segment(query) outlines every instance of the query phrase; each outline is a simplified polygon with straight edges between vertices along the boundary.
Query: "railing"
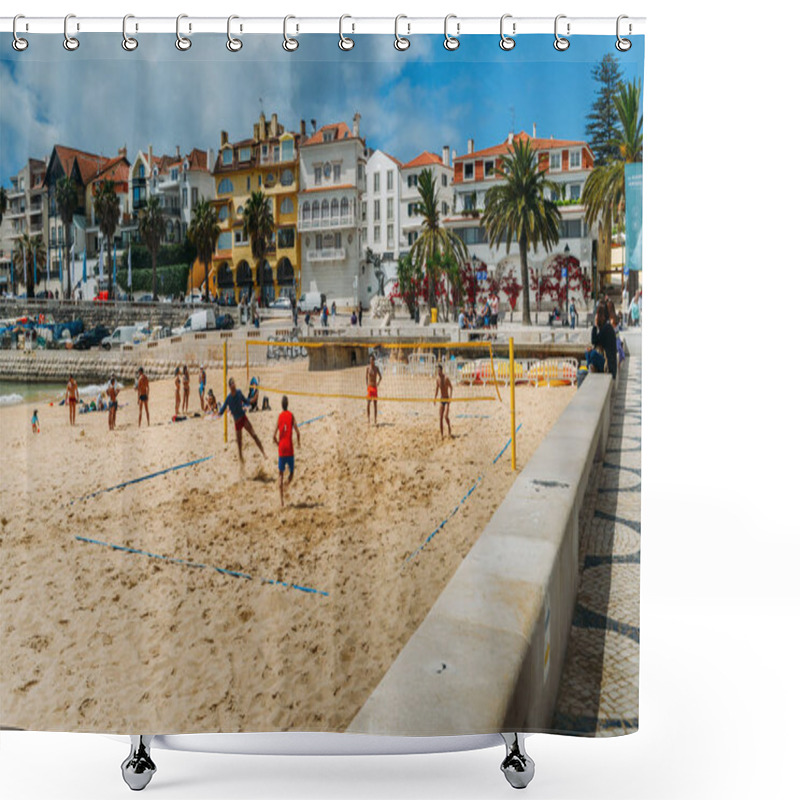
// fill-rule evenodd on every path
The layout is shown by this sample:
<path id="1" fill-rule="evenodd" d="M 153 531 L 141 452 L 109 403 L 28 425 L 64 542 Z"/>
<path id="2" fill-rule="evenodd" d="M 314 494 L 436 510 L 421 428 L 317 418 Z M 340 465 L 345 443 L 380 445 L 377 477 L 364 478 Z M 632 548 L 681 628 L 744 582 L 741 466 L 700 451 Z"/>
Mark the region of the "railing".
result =
<path id="1" fill-rule="evenodd" d="M 306 251 L 309 262 L 345 260 L 346 256 L 346 252 L 344 248 L 323 248 L 316 250 L 310 250 Z"/>
<path id="2" fill-rule="evenodd" d="M 311 219 L 302 220 L 298 220 L 298 230 L 301 232 L 319 229 L 332 229 L 356 226 L 355 215 L 350 214 L 345 216 L 341 216 Z"/>

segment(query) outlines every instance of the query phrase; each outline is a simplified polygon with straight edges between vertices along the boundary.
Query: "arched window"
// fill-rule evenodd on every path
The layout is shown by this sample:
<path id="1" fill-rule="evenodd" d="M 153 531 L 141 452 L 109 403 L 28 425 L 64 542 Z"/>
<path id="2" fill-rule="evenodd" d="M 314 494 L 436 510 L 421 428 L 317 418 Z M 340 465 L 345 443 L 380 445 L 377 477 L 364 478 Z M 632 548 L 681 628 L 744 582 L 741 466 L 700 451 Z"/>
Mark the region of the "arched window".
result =
<path id="1" fill-rule="evenodd" d="M 329 203 L 327 199 L 322 201 L 322 209 L 321 207 L 322 215 L 323 222 L 329 218 Z"/>
<path id="2" fill-rule="evenodd" d="M 218 215 L 220 221 L 226 221 L 229 215 L 229 211 L 227 205 L 220 207 Z"/>
<path id="3" fill-rule="evenodd" d="M 339 204 L 338 200 L 334 198 L 331 202 L 331 218 L 338 219 L 339 215 Z"/>
<path id="4" fill-rule="evenodd" d="M 319 201 L 314 199 L 312 206 L 312 220 L 315 221 L 319 220 L 320 214 Z"/>
<path id="5" fill-rule="evenodd" d="M 284 169 L 281 174 L 281 181 L 280 181 L 283 186 L 290 186 L 294 182 L 294 178 L 293 173 L 291 169 Z"/>
<path id="6" fill-rule="evenodd" d="M 302 214 L 302 220 L 305 222 L 309 220 L 311 215 L 311 209 L 310 205 L 307 201 L 303 203 Z"/>
<path id="7" fill-rule="evenodd" d="M 220 194 L 228 194 L 233 192 L 233 185 L 231 179 L 226 178 L 221 180 L 218 186 L 217 193 Z"/>
<path id="8" fill-rule="evenodd" d="M 342 197 L 340 205 L 340 211 L 342 218 L 346 217 L 349 213 L 349 205 L 347 197 Z"/>
<path id="9" fill-rule="evenodd" d="M 286 197 L 282 200 L 280 210 L 282 214 L 290 214 L 294 212 L 294 204 L 291 197 Z"/>

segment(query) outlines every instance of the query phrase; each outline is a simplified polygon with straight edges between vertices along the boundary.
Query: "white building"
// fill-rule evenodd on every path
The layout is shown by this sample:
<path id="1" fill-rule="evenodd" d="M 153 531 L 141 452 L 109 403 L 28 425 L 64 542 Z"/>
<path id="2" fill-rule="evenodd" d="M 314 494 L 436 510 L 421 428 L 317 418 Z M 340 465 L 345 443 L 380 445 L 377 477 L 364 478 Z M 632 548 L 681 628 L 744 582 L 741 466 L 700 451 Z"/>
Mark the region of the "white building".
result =
<path id="1" fill-rule="evenodd" d="M 381 267 L 388 281 L 396 277 L 396 269 L 401 247 L 400 222 L 401 162 L 392 156 L 380 150 L 376 150 L 371 153 L 366 165 L 366 193 L 362 201 L 360 211 L 362 244 L 365 258 L 367 248 L 377 257 L 381 257 Z M 367 270 L 371 270 L 374 277 L 374 267 L 368 263 Z"/>
<path id="2" fill-rule="evenodd" d="M 420 174 L 425 170 L 431 171 L 436 181 L 437 200 L 439 205 L 440 222 L 452 214 L 454 198 L 453 189 L 453 177 L 454 171 L 452 166 L 449 145 L 443 148 L 442 156 L 426 151 L 401 167 L 401 202 L 400 217 L 402 254 L 407 253 L 418 237 L 422 227 L 422 218 L 417 208 L 420 198 L 418 186 Z"/>
<path id="3" fill-rule="evenodd" d="M 562 217 L 559 244 L 548 254 L 542 249 L 528 252 L 528 266 L 536 273 L 541 271 L 547 259 L 555 252 L 567 252 L 579 260 L 584 272 L 591 274 L 594 265 L 596 249 L 593 233 L 585 223 L 585 208 L 581 200 L 584 185 L 593 167 L 594 156 L 587 142 L 537 138 L 535 124 L 532 137 L 524 132 L 508 137 L 503 143 L 475 152 L 473 139 L 468 140 L 467 153 L 454 159 L 454 195 L 453 212 L 446 222 L 447 227 L 453 229 L 463 240 L 471 256 L 487 265 L 490 272 L 499 275 L 511 268 L 519 275 L 520 265 L 518 248 L 513 244 L 507 255 L 504 246 L 497 248 L 489 247 L 485 230 L 480 223 L 480 217 L 485 207 L 486 192 L 503 178 L 499 168 L 499 158 L 510 152 L 513 140 L 526 139 L 539 154 L 539 163 L 546 170 L 548 179 L 559 185 L 559 190 L 550 198 L 558 203 Z"/>
<path id="4" fill-rule="evenodd" d="M 300 182 L 298 230 L 301 236 L 302 282 L 301 292 L 318 291 L 326 294 L 329 305 L 335 300 L 339 306 L 361 303 L 366 305 L 376 290 L 376 283 L 364 260 L 361 236 L 361 209 L 366 190 L 366 171 L 367 155 L 364 141 L 360 136 L 360 113 L 354 116 L 352 132 L 344 121 L 324 126 L 314 132 L 300 147 Z"/>

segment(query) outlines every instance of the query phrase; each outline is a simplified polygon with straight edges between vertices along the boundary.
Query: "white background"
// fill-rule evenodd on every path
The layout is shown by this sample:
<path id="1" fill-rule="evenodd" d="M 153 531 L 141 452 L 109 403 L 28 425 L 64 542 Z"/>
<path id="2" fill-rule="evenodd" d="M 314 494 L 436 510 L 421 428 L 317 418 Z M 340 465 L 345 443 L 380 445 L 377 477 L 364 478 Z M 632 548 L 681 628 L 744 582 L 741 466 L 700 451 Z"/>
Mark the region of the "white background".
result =
<path id="1" fill-rule="evenodd" d="M 693 3 L 677 0 L 658 5 L 636 2 L 509 3 L 499 7 L 476 1 L 407 0 L 395 5 L 349 0 L 346 6 L 291 0 L 288 6 L 241 0 L 231 7 L 199 0 L 80 2 L 17 0 L 2 13 L 37 15 L 255 15 L 427 15 L 499 16 L 503 13 L 586 16 L 647 15 L 645 86 L 646 165 L 644 257 L 648 302 L 644 312 L 645 374 L 640 733 L 611 741 L 537 735 L 528 741 L 538 773 L 527 793 L 538 798 L 785 798 L 798 796 L 798 639 L 800 596 L 798 589 L 797 451 L 796 320 L 798 304 L 797 127 L 790 125 L 790 109 L 796 108 L 798 10 L 786 4 Z M 499 773 L 501 749 L 471 753 L 409 757 L 293 758 L 236 757 L 154 752 L 159 770 L 146 794 L 168 800 L 203 798 L 460 798 L 508 797 L 512 791 Z M 0 795 L 12 799 L 128 797 L 118 769 L 128 747 L 101 736 L 0 733 Z"/>

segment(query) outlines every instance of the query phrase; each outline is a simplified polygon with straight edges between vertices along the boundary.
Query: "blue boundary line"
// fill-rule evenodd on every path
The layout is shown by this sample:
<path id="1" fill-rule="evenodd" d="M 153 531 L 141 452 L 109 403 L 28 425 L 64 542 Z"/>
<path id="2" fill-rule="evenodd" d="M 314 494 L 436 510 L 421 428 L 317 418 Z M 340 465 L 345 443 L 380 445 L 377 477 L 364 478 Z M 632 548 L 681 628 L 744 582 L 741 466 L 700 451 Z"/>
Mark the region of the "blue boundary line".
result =
<path id="1" fill-rule="evenodd" d="M 307 593 L 328 597 L 328 592 L 297 584 L 264 578 L 255 578 L 249 574 L 223 568 L 188 561 L 180 559 L 152 553 L 139 549 L 122 546 L 80 536 L 75 536 L 76 541 L 107 547 L 116 551 L 124 552 L 130 554 L 143 555 L 147 557 L 198 569 L 211 569 L 220 574 L 247 580 L 258 580 L 263 585 L 267 584 L 286 587 Z"/>
<path id="2" fill-rule="evenodd" d="M 476 481 L 446 518 L 444 519 L 415 551 L 403 561 L 406 563 L 418 555 L 443 528 L 454 516 L 476 489 L 483 479 L 486 473 L 482 473 Z M 496 464 L 499 459 L 512 442 L 510 438 L 491 463 Z M 515 433 L 519 431 L 522 426 L 522 422 L 516 428 Z"/>

